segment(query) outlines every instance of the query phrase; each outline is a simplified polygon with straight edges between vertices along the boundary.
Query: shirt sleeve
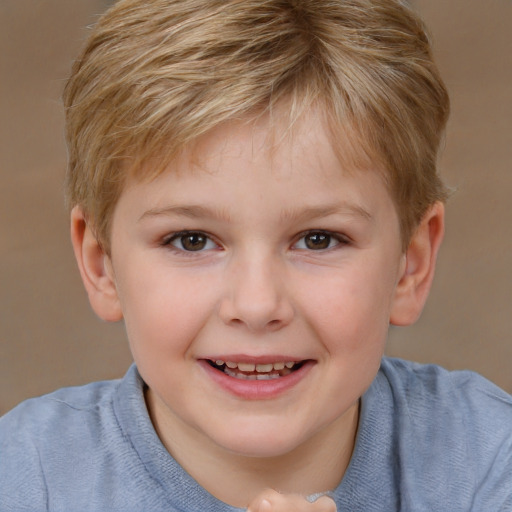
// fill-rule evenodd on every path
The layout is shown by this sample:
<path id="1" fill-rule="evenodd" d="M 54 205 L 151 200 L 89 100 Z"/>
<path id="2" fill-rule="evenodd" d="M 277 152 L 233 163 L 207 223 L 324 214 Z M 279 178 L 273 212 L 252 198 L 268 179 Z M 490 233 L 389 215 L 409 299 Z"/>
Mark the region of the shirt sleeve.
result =
<path id="1" fill-rule="evenodd" d="M 475 512 L 486 510 L 502 512 L 512 512 L 512 401 L 510 396 L 487 390 L 482 394 L 487 395 L 488 400 L 482 410 L 487 412 L 490 421 L 486 424 L 487 428 L 481 427 L 480 432 L 481 445 L 483 449 L 476 455 L 475 466 L 481 467 L 476 487 L 474 503 L 471 510 Z M 489 456 L 487 462 L 484 459 L 485 450 Z M 475 434 L 474 430 L 471 434 Z"/>
<path id="2" fill-rule="evenodd" d="M 31 438 L 29 432 L 32 426 L 25 414 L 27 408 L 26 404 L 22 404 L 0 419 L 0 511 L 5 512 L 42 512 L 48 510 L 48 500 L 45 479 L 38 451 Z"/>

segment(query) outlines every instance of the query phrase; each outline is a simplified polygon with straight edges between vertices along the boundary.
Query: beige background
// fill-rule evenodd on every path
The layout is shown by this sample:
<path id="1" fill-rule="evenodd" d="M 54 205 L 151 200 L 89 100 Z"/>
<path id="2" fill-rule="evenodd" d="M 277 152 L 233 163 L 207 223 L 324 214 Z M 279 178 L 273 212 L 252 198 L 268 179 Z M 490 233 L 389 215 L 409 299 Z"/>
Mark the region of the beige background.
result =
<path id="1" fill-rule="evenodd" d="M 24 398 L 50 391 L 56 387 L 121 376 L 131 361 L 122 325 L 107 325 L 96 319 L 90 309 L 77 273 L 68 237 L 68 223 L 61 192 L 65 163 L 60 93 L 71 62 L 85 34 L 85 28 L 105 6 L 105 0 L 0 0 L 0 381 L 0 414 Z M 434 287 L 423 317 L 415 327 L 391 330 L 388 353 L 425 362 L 436 362 L 451 368 L 470 368 L 480 372 L 512 393 L 512 168 L 512 0 L 416 0 L 433 33 L 438 60 L 452 96 L 453 110 L 441 169 L 448 183 L 459 190 L 448 206 L 447 240 L 443 248 Z"/>

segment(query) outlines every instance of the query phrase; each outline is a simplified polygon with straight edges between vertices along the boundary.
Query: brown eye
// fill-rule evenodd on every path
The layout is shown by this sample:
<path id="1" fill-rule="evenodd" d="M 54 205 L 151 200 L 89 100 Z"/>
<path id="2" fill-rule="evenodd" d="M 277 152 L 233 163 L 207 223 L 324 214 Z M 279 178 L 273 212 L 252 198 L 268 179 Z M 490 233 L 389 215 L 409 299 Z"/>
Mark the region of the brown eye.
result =
<path id="1" fill-rule="evenodd" d="M 326 231 L 311 231 L 302 235 L 293 246 L 293 249 L 316 251 L 328 250 L 336 247 L 340 245 L 344 245 L 348 243 L 345 236 L 341 234 L 333 233 Z"/>
<path id="2" fill-rule="evenodd" d="M 176 248 L 184 251 L 193 252 L 201 251 L 207 249 L 213 249 L 216 245 L 206 234 L 199 232 L 188 232 L 186 233 L 180 233 L 173 236 L 169 243 L 171 245 Z"/>
<path id="3" fill-rule="evenodd" d="M 328 233 L 312 233 L 305 236 L 304 239 L 305 246 L 309 249 L 314 250 L 321 250 L 326 249 L 330 247 L 332 238 Z"/>
<path id="4" fill-rule="evenodd" d="M 181 243 L 184 249 L 190 251 L 195 251 L 202 250 L 206 246 L 207 238 L 200 234 L 190 234 L 181 237 Z"/>

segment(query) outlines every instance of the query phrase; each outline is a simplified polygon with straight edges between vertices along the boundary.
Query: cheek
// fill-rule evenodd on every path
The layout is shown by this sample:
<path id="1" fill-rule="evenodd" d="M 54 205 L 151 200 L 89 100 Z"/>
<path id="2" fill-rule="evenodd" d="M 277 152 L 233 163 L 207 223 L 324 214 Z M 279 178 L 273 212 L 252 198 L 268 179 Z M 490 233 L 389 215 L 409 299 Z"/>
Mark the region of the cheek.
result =
<path id="1" fill-rule="evenodd" d="M 169 269 L 160 270 L 148 265 L 143 271 L 127 273 L 119 281 L 119 291 L 128 337 L 135 357 L 150 346 L 156 357 L 171 357 L 186 350 L 206 321 L 215 306 L 215 298 L 213 293 L 216 288 L 205 276 L 189 276 L 186 272 Z M 131 265 L 131 268 L 141 268 L 141 266 Z"/>
<path id="2" fill-rule="evenodd" d="M 348 352 L 370 350 L 385 343 L 387 335 L 391 305 L 394 287 L 391 281 L 380 272 L 378 266 L 363 265 L 357 267 L 347 268 L 337 275 L 333 273 L 321 283 L 308 293 L 303 293 L 302 304 L 309 304 L 310 321 L 314 324 L 324 342 L 329 345 L 329 352 Z"/>

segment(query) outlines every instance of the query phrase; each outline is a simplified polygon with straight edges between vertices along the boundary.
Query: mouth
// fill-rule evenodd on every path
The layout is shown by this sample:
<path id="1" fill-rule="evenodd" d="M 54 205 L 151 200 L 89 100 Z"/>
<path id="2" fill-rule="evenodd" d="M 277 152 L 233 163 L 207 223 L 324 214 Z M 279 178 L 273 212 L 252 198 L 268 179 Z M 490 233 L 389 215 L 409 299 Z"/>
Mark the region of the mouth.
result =
<path id="1" fill-rule="evenodd" d="M 308 360 L 298 361 L 280 361 L 262 364 L 252 363 L 217 360 L 211 360 L 207 359 L 206 362 L 213 368 L 229 376 L 242 380 L 273 380 L 287 376 L 300 369 Z"/>

